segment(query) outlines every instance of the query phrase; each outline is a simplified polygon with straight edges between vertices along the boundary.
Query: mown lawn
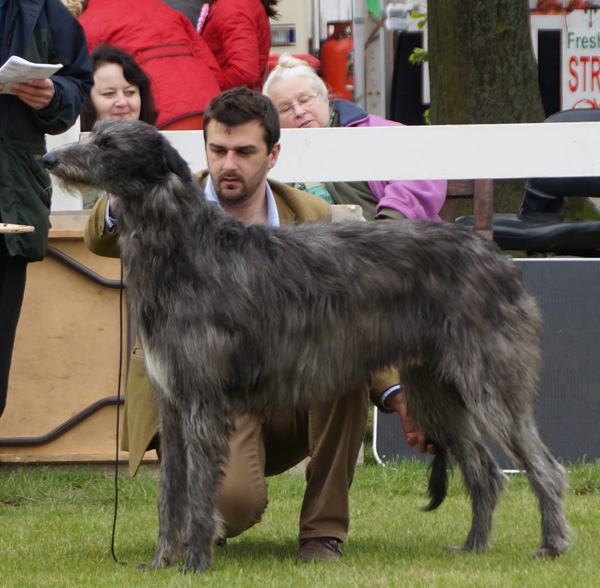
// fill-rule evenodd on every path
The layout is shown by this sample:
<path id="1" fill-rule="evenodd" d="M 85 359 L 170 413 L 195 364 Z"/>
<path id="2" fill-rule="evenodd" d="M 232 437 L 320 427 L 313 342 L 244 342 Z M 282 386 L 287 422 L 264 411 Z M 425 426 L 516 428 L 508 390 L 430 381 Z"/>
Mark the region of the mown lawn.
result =
<path id="1" fill-rule="evenodd" d="M 573 548 L 565 557 L 547 561 L 530 557 L 539 540 L 539 518 L 535 500 L 524 478 L 512 476 L 495 518 L 493 546 L 484 554 L 446 554 L 441 548 L 464 540 L 469 526 L 470 506 L 458 474 L 453 475 L 448 500 L 435 513 L 423 513 L 418 509 L 426 503 L 427 469 L 421 464 L 403 463 L 393 467 L 359 466 L 351 493 L 352 527 L 342 560 L 305 565 L 295 561 L 298 515 L 304 486 L 303 475 L 286 474 L 270 480 L 270 504 L 263 522 L 242 536 L 215 550 L 213 569 L 204 575 L 180 573 L 179 567 L 140 573 L 136 564 L 151 559 L 157 536 L 156 496 L 158 484 L 155 472 L 141 472 L 135 479 L 119 478 L 119 502 L 115 547 L 119 565 L 112 560 L 110 545 L 114 511 L 114 477 L 109 473 L 96 473 L 86 468 L 0 470 L 0 586 L 107 587 L 169 586 L 312 587 L 408 586 L 412 587 L 523 586 L 560 586 L 595 587 L 600 585 L 600 466 L 589 464 L 570 466 L 571 488 L 566 497 L 566 513 L 572 529 Z"/>

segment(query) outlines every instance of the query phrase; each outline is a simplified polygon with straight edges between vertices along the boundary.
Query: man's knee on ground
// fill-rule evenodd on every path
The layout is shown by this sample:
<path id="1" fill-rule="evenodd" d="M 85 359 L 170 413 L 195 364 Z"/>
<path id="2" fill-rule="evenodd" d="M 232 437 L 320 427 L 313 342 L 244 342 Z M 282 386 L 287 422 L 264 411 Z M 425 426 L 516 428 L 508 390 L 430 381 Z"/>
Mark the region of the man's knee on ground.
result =
<path id="1" fill-rule="evenodd" d="M 239 485 L 233 486 L 225 483 L 219 491 L 217 506 L 219 514 L 222 518 L 227 538 L 235 537 L 260 522 L 267 505 L 267 484 L 265 483 L 263 488 L 250 484 L 245 486 Z"/>

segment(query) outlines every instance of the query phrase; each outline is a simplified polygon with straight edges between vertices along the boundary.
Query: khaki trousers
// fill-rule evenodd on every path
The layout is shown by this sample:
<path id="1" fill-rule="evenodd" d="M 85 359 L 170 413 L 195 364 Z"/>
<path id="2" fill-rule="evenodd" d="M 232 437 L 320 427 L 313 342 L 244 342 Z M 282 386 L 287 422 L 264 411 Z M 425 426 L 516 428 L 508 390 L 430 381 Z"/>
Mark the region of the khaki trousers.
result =
<path id="1" fill-rule="evenodd" d="M 369 404 L 368 390 L 366 388 L 338 398 L 327 405 L 305 410 L 278 411 L 276 415 L 263 420 L 247 414 L 236 418 L 236 431 L 230 440 L 230 456 L 218 498 L 217 507 L 224 520 L 227 538 L 237 536 L 260 521 L 268 502 L 266 477 L 282 473 L 309 457 L 306 473 L 307 486 L 301 509 L 299 528 L 299 540 L 315 537 L 334 537 L 342 541 L 346 540 L 349 526 L 349 513 L 348 494 L 366 427 Z"/>

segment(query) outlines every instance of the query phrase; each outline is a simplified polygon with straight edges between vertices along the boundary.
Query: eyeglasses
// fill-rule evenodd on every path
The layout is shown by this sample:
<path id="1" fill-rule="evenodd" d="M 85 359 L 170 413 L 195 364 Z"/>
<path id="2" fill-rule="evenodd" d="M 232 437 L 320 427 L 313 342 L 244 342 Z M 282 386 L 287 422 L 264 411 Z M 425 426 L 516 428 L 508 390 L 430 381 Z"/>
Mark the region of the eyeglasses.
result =
<path id="1" fill-rule="evenodd" d="M 302 108 L 311 106 L 315 101 L 318 94 L 303 96 L 295 102 L 291 103 L 285 103 L 278 107 L 278 113 L 282 116 L 288 116 L 294 112 L 294 108 L 297 104 Z"/>

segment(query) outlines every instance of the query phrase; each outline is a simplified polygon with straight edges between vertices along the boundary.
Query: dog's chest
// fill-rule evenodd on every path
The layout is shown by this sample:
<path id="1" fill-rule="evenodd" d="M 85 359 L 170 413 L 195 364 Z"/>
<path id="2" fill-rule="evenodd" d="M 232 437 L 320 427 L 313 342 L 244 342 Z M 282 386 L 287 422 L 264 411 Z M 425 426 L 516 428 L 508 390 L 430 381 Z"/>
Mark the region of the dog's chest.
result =
<path id="1" fill-rule="evenodd" d="M 144 355 L 146 371 L 150 380 L 154 385 L 155 392 L 162 395 L 167 400 L 173 400 L 174 396 L 173 391 L 168 378 L 168 371 L 165 365 L 159 358 L 159 356 L 145 347 Z"/>

